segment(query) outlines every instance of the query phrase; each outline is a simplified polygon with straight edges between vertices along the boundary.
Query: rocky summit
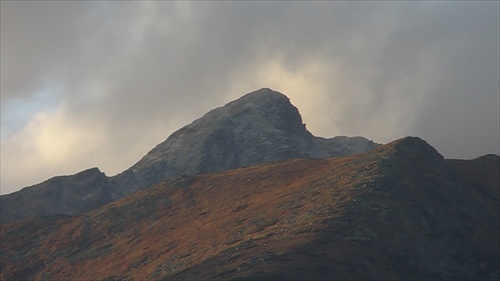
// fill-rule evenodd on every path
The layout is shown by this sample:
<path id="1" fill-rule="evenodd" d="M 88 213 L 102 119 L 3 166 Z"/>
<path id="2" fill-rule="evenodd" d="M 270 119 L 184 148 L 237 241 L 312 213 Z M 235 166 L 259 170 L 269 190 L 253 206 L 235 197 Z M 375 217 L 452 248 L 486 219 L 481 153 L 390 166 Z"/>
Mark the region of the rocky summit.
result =
<path id="1" fill-rule="evenodd" d="M 338 137 L 327 139 L 313 136 L 306 128 L 296 107 L 292 105 L 286 95 L 265 88 L 245 95 L 241 98 L 209 112 L 199 119 L 175 132 L 165 141 L 152 150 L 136 164 L 129 169 L 148 183 L 178 175 L 193 175 L 203 173 L 226 170 L 235 168 L 296 158 L 320 158 L 351 155 L 366 152 L 378 146 L 378 145 L 362 137 Z"/>
<path id="2" fill-rule="evenodd" d="M 264 88 L 248 94 L 219 108 L 214 109 L 192 123 L 175 132 L 129 169 L 113 177 L 107 177 L 96 168 L 73 175 L 53 178 L 41 183 L 7 195 L 0 195 L 1 223 L 7 223 L 29 217 L 62 213 L 70 215 L 81 214 L 94 209 L 157 183 L 179 175 L 192 175 L 227 170 L 242 167 L 297 158 L 320 158 L 352 155 L 367 152 L 380 145 L 362 137 L 345 137 L 341 136 L 328 139 L 314 136 L 307 130 L 296 107 L 292 105 L 286 96 L 270 89 Z"/>
<path id="3" fill-rule="evenodd" d="M 376 148 L 366 153 L 351 156 L 316 159 L 297 159 L 193 176 L 178 176 L 82 215 L 74 216 L 59 215 L 34 218 L 3 225 L 0 232 L 1 243 L 0 280 L 496 280 L 500 279 L 499 232 L 499 181 L 500 156 L 488 155 L 471 160 L 446 160 L 426 141 L 415 137 L 407 137 Z"/>

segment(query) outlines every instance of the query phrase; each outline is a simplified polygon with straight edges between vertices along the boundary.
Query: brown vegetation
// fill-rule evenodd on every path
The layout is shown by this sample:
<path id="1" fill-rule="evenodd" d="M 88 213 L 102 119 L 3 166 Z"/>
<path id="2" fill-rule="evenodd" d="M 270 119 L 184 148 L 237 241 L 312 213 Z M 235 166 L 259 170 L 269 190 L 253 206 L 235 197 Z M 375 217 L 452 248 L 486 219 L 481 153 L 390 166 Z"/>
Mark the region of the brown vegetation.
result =
<path id="1" fill-rule="evenodd" d="M 475 167 L 477 162 L 447 163 L 425 142 L 411 137 L 378 148 L 367 154 L 339 158 L 319 159 L 300 159 L 190 177 L 182 176 L 142 191 L 81 216 L 58 216 L 33 218 L 1 226 L 1 280 L 72 280 L 273 279 L 407 279 L 438 278 L 455 279 L 498 278 L 498 211 L 498 170 L 491 170 L 486 177 L 477 175 L 485 169 L 469 169 L 470 164 Z M 478 188 L 488 190 L 487 198 L 477 192 Z"/>

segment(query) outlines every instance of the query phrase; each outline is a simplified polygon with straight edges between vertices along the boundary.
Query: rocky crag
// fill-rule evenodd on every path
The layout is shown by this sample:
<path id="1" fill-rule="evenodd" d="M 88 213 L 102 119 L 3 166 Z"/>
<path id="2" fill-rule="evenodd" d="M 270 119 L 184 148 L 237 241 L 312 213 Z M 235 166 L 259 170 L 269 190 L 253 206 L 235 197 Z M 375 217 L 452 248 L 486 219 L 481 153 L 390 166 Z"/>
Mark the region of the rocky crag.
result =
<path id="1" fill-rule="evenodd" d="M 407 137 L 376 148 L 367 153 L 350 156 L 319 159 L 297 159 L 201 175 L 176 177 L 85 214 L 76 216 L 45 216 L 2 225 L 1 232 L 0 280 L 356 280 L 499 280 L 499 223 L 500 156 L 488 155 L 472 160 L 446 160 L 431 146 L 419 138 Z"/>
<path id="2" fill-rule="evenodd" d="M 298 111 L 283 94 L 264 88 L 246 95 L 221 107 L 208 112 L 201 118 L 175 132 L 130 168 L 114 177 L 108 177 L 96 168 L 90 169 L 71 176 L 55 177 L 44 182 L 7 195 L 0 196 L 1 223 L 6 223 L 33 216 L 61 214 L 73 215 L 87 212 L 164 180 L 181 175 L 192 175 L 227 170 L 247 166 L 296 158 L 320 158 L 358 154 L 369 151 L 379 145 L 362 137 L 336 137 L 329 139 L 313 136 L 306 128 Z"/>

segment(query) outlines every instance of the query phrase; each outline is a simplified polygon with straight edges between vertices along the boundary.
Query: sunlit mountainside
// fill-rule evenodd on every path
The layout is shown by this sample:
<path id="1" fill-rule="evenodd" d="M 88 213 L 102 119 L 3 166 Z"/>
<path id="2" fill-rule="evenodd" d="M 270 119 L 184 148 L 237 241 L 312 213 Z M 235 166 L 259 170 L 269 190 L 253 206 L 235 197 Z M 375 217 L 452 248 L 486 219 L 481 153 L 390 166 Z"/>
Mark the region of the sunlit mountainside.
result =
<path id="1" fill-rule="evenodd" d="M 73 280 L 187 280 L 199 279 L 236 280 L 272 279 L 277 280 L 332 279 L 488 279 L 493 280 L 499 277 L 499 236 L 498 175 L 499 157 L 490 155 L 473 160 L 444 160 L 439 153 L 421 139 L 409 137 L 379 147 L 368 153 L 352 156 L 321 159 L 299 159 L 195 176 L 180 176 L 104 206 L 87 214 L 75 216 L 47 216 L 24 220 L 2 226 L 2 279 Z"/>
<path id="2" fill-rule="evenodd" d="M 500 156 L 487 155 L 471 160 L 446 159 L 427 142 L 417 137 L 406 137 L 381 146 L 363 137 L 337 137 L 329 139 L 313 136 L 306 128 L 298 111 L 283 94 L 267 89 L 261 89 L 213 110 L 171 135 L 130 168 L 115 177 L 107 177 L 95 167 L 72 176 L 57 177 L 8 195 L 1 196 L 1 237 L 0 280 L 332 280 L 361 279 L 394 280 L 406 279 L 417 280 L 498 280 L 500 276 L 499 236 L 500 220 Z"/>

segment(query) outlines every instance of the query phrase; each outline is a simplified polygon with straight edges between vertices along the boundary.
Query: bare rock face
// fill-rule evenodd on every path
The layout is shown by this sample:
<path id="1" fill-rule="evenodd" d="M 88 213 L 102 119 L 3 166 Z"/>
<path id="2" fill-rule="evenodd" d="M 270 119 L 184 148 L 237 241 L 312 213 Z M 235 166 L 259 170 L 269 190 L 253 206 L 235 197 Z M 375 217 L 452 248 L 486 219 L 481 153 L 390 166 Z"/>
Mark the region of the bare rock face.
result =
<path id="1" fill-rule="evenodd" d="M 364 153 L 379 145 L 362 137 L 338 137 L 330 139 L 326 139 L 313 136 L 306 128 L 298 111 L 284 94 L 265 88 L 245 95 L 241 98 L 209 112 L 201 118 L 173 133 L 167 140 L 156 147 L 130 169 L 147 182 L 155 181 L 182 174 L 189 175 L 232 169 L 240 167 L 297 158 L 322 158 L 334 156 L 341 156 Z"/>
<path id="2" fill-rule="evenodd" d="M 5 223 L 36 215 L 50 215 L 59 213 L 70 214 L 80 214 L 94 209 L 156 183 L 181 175 L 193 175 L 297 158 L 322 158 L 334 156 L 343 156 L 363 153 L 371 150 L 379 145 L 362 137 L 338 137 L 327 139 L 313 136 L 306 128 L 296 107 L 292 105 L 286 96 L 270 89 L 264 88 L 248 94 L 219 108 L 214 109 L 195 121 L 175 132 L 130 168 L 119 175 L 109 178 L 96 169 L 63 178 L 56 178 L 11 194 L 1 196 L 1 222 Z M 79 188 L 72 191 L 75 185 Z"/>

